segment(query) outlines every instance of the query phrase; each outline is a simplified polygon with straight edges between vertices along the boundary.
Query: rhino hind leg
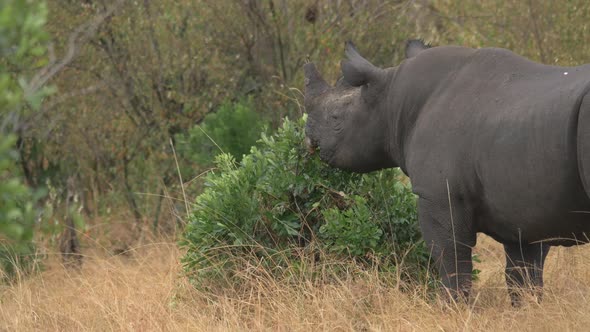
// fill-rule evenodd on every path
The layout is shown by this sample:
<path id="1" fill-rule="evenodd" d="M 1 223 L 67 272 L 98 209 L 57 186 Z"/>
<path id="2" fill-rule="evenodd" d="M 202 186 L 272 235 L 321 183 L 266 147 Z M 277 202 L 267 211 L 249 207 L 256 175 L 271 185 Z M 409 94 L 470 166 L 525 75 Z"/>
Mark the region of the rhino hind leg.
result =
<path id="1" fill-rule="evenodd" d="M 576 142 L 577 146 L 578 168 L 581 181 L 589 199 L 590 197 L 590 91 L 589 90 L 583 97 L 580 103 L 579 108 L 577 128 L 577 138 Z M 590 87 L 587 88 L 590 90 Z"/>
<path id="2" fill-rule="evenodd" d="M 511 300 L 512 305 L 516 307 L 520 305 L 523 291 L 529 291 L 540 302 L 542 297 L 543 277 L 543 268 L 545 259 L 550 249 L 549 245 L 540 243 L 530 244 L 522 244 L 517 243 L 513 244 L 504 244 L 506 259 L 506 281 Z"/>
<path id="3" fill-rule="evenodd" d="M 475 245 L 476 235 L 470 231 L 465 222 L 470 219 L 461 205 L 453 205 L 452 214 L 447 204 L 434 204 L 423 199 L 419 199 L 418 207 L 420 224 L 423 237 L 429 247 L 432 259 L 441 278 L 447 294 L 454 300 L 467 301 L 472 283 L 472 249 Z"/>

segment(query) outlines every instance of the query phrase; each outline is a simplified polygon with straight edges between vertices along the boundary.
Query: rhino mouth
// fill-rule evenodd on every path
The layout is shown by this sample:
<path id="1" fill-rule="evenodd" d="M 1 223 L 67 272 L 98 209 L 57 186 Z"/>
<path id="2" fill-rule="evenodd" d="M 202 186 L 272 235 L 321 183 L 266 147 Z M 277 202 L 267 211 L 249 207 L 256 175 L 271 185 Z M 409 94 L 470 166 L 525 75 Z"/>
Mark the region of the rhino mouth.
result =
<path id="1" fill-rule="evenodd" d="M 310 154 L 314 154 L 316 151 L 318 147 L 318 145 L 317 141 L 313 140 L 308 136 L 306 136 L 304 141 L 308 151 Z"/>
<path id="2" fill-rule="evenodd" d="M 319 147 L 319 143 L 315 134 L 314 133 L 313 119 L 312 118 L 308 118 L 305 127 L 305 137 L 304 142 L 307 149 L 310 154 L 314 154 L 318 148 Z"/>

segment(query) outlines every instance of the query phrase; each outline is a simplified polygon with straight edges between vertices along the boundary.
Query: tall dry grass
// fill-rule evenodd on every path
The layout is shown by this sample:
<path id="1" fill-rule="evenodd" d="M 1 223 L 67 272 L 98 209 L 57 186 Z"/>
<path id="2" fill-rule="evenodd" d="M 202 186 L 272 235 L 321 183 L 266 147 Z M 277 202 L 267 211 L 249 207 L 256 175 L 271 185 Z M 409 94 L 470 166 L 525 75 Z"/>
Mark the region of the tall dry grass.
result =
<path id="1" fill-rule="evenodd" d="M 179 260 L 181 253 L 174 242 L 154 243 L 135 248 L 127 255 L 111 256 L 97 249 L 88 249 L 84 267 L 79 272 L 63 269 L 56 257 L 48 261 L 45 271 L 12 285 L 0 287 L 0 331 L 86 331 L 241 331 L 245 330 L 266 331 L 457 331 L 461 330 L 518 331 L 554 331 L 587 330 L 590 325 L 590 266 L 590 247 L 560 248 L 551 252 L 547 262 L 545 299 L 541 305 L 531 301 L 521 309 L 514 309 L 510 306 L 502 275 L 504 260 L 500 246 L 483 236 L 476 251 L 483 262 L 477 265 L 482 271 L 473 293 L 473 302 L 469 305 L 447 305 L 426 294 L 426 288 L 418 285 L 402 292 L 395 276 L 380 276 L 373 272 L 355 273 L 324 284 L 301 278 L 297 282 L 276 280 L 261 273 L 253 273 L 242 281 L 247 285 L 215 295 L 196 290 L 183 278 Z"/>

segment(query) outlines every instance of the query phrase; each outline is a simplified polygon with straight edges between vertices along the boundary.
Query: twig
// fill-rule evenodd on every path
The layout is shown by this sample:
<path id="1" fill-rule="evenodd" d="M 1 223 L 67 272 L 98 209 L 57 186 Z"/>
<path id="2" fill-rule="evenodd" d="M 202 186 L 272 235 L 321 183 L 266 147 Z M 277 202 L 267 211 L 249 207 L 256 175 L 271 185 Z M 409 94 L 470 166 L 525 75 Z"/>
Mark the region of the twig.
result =
<path id="1" fill-rule="evenodd" d="M 72 32 L 69 37 L 67 51 L 64 57 L 59 62 L 51 62 L 34 75 L 25 90 L 25 96 L 30 96 L 34 94 L 67 65 L 74 60 L 75 57 L 81 46 L 87 42 L 95 34 L 98 29 L 124 2 L 123 0 L 119 0 L 118 2 L 102 14 L 98 15 L 91 20 L 81 25 Z M 54 57 L 52 49 L 50 46 L 50 56 Z"/>
<path id="2" fill-rule="evenodd" d="M 174 143 L 170 137 L 169 141 L 172 148 L 174 158 L 176 165 L 180 183 L 186 210 L 186 216 L 188 217 L 190 213 L 187 198 L 184 187 L 184 183 L 182 179 L 182 176 L 177 158 L 176 152 L 174 147 Z"/>

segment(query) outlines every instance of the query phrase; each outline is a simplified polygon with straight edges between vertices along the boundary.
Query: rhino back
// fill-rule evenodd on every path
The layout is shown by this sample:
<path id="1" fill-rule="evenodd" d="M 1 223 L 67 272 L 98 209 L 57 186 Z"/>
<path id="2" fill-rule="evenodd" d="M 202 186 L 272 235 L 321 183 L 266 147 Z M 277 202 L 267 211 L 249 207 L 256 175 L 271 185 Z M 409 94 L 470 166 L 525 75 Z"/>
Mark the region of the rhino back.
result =
<path id="1" fill-rule="evenodd" d="M 532 240 L 581 231 L 590 224 L 582 225 L 581 216 L 571 217 L 571 211 L 590 209 L 589 201 L 580 180 L 576 139 L 580 103 L 590 84 L 590 66 L 570 67 L 547 66 L 533 62 L 502 49 L 481 49 L 463 59 L 463 65 L 456 68 L 432 91 L 420 112 L 409 144 L 408 167 L 418 194 L 440 196 L 446 189 L 446 180 L 453 195 L 471 201 L 476 211 L 475 228 L 506 241 L 515 240 L 514 236 L 525 236 Z"/>

